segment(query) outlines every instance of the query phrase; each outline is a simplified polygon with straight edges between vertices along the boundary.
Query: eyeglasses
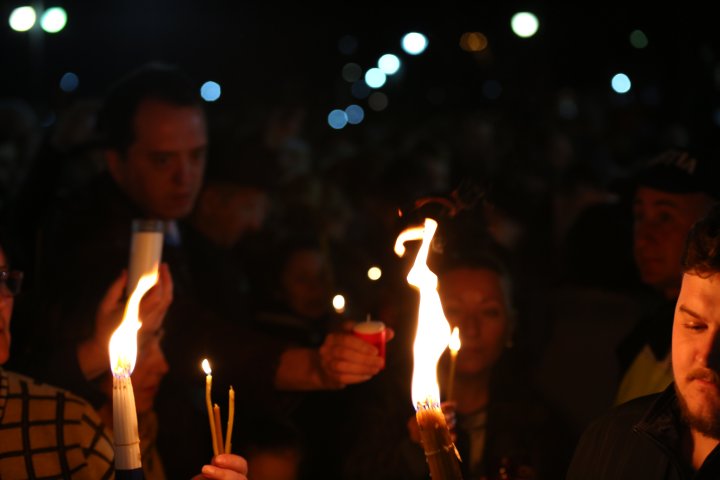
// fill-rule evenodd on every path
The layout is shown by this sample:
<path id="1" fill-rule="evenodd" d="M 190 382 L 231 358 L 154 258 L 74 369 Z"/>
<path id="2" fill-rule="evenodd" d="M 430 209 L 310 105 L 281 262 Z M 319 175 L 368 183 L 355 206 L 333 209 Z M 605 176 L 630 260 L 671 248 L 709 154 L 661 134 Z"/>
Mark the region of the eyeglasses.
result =
<path id="1" fill-rule="evenodd" d="M 24 272 L 17 270 L 0 270 L 0 295 L 5 296 L 15 296 L 20 293 Z"/>

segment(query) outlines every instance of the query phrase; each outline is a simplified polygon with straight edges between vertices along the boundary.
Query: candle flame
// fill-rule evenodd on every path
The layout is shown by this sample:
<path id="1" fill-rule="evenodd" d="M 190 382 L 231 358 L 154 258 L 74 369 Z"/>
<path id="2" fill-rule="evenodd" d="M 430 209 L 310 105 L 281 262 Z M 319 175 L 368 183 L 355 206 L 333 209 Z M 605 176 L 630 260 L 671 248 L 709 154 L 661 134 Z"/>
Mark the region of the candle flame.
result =
<path id="1" fill-rule="evenodd" d="M 206 374 L 207 375 L 211 375 L 212 371 L 208 360 L 204 358 L 201 364 L 202 368 Z"/>
<path id="2" fill-rule="evenodd" d="M 142 324 L 139 319 L 139 304 L 144 294 L 155 285 L 158 279 L 158 273 L 154 272 L 142 276 L 126 304 L 122 321 L 111 337 L 109 344 L 109 352 L 112 375 L 119 377 L 126 377 L 131 375 L 135 365 L 137 354 L 137 332 Z"/>
<path id="3" fill-rule="evenodd" d="M 451 337 L 449 341 L 448 346 L 454 356 L 457 353 L 461 347 L 461 343 L 459 335 L 459 327 L 454 327 L 452 331 Z"/>
<path id="4" fill-rule="evenodd" d="M 450 336 L 450 327 L 444 315 L 437 288 L 437 276 L 427 267 L 427 259 L 431 242 L 437 228 L 437 222 L 426 217 L 424 227 L 412 227 L 400 233 L 395 245 L 395 253 L 402 257 L 406 250 L 404 245 L 406 241 L 423 240 L 418 252 L 414 264 L 407 277 L 408 283 L 418 289 L 420 293 L 420 298 L 418 314 L 418 322 L 413 350 L 414 354 L 414 365 L 412 381 L 412 396 L 413 406 L 417 409 L 420 404 L 439 403 L 440 396 L 437 375 L 437 363 L 443 352 L 447 347 Z"/>

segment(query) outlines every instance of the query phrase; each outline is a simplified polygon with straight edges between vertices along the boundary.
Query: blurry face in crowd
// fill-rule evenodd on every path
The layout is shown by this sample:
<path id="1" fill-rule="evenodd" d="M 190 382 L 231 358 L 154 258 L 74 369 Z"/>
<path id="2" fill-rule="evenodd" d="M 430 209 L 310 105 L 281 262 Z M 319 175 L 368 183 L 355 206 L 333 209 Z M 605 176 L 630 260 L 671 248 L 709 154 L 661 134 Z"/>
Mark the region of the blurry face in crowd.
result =
<path id="1" fill-rule="evenodd" d="M 494 271 L 483 268 L 457 268 L 443 273 L 439 279 L 439 291 L 444 311 L 451 327 L 459 327 L 462 346 L 458 354 L 456 368 L 459 374 L 468 374 L 487 373 L 498 360 L 511 334 L 511 319 L 500 276 Z"/>
<path id="2" fill-rule="evenodd" d="M 177 106 L 154 100 L 146 100 L 139 105 L 134 120 L 135 139 L 124 154 L 113 151 L 108 152 L 108 165 L 115 180 L 132 200 L 150 216 L 167 220 L 180 218 L 189 214 L 193 207 L 203 179 L 207 139 L 204 112 L 198 107 Z"/>
<path id="3" fill-rule="evenodd" d="M 228 213 L 226 217 L 226 226 L 231 244 L 235 244 L 247 233 L 255 232 L 259 231 L 262 227 L 268 212 L 268 196 L 263 190 L 256 188 L 244 187 L 234 189 L 232 194 L 225 208 Z"/>
<path id="4" fill-rule="evenodd" d="M 0 284 L 0 365 L 6 363 L 9 357 L 10 349 L 10 322 L 12 314 L 14 302 L 14 298 L 7 290 L 4 284 Z M 0 247 L 0 270 L 5 271 L 9 269 L 7 260 L 3 251 Z"/>
<path id="5" fill-rule="evenodd" d="M 639 187 L 636 193 L 633 207 L 634 217 L 634 256 L 642 281 L 660 291 L 669 298 L 674 298 L 677 294 L 682 277 L 681 256 L 686 236 L 694 222 L 704 215 L 712 203 L 712 199 L 704 193 L 677 194 L 664 192 L 646 187 Z"/>
<path id="6" fill-rule="evenodd" d="M 682 286 L 676 306 L 672 338 L 672 361 L 675 384 L 684 418 L 693 429 L 709 437 L 720 439 L 720 337 L 720 273 L 705 278 L 692 273 L 686 273 L 683 277 Z"/>
<path id="7" fill-rule="evenodd" d="M 291 255 L 286 264 L 282 276 L 281 281 L 285 299 L 292 310 L 300 315 L 310 318 L 318 318 L 327 312 L 330 304 L 329 275 L 326 259 L 321 251 L 311 250 L 298 250 Z"/>

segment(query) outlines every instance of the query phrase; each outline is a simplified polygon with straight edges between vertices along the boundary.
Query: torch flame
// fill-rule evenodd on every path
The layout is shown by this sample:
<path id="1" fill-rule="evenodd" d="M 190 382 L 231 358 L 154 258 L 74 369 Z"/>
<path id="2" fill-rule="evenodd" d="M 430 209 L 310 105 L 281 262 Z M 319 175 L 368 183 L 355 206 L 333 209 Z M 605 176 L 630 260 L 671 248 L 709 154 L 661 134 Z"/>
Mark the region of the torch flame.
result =
<path id="1" fill-rule="evenodd" d="M 437 276 L 427 267 L 427 259 L 431 242 L 438 226 L 436 221 L 427 218 L 423 227 L 415 227 L 405 230 L 399 235 L 395 245 L 395 252 L 400 256 L 404 255 L 405 251 L 404 243 L 412 240 L 422 240 L 421 246 L 416 257 L 415 262 L 407 277 L 408 283 L 418 289 L 420 293 L 417 330 L 414 345 L 414 367 L 412 381 L 412 396 L 413 406 L 417 409 L 419 404 L 432 403 L 439 403 L 440 396 L 437 375 L 437 363 L 443 352 L 447 348 L 450 335 L 450 327 L 444 315 L 437 288 Z"/>
<path id="2" fill-rule="evenodd" d="M 461 343 L 459 335 L 459 327 L 454 327 L 452 331 L 451 337 L 448 346 L 454 356 L 461 348 Z"/>
<path id="3" fill-rule="evenodd" d="M 144 294 L 155 285 L 158 279 L 158 273 L 154 272 L 142 276 L 126 304 L 122 322 L 112 335 L 109 344 L 110 364 L 113 375 L 119 377 L 126 377 L 131 375 L 135 365 L 137 354 L 137 332 L 142 325 L 139 319 L 139 304 Z"/>
<path id="4" fill-rule="evenodd" d="M 204 371 L 206 375 L 210 375 L 212 372 L 209 362 L 207 359 L 203 359 L 203 360 L 201 364 L 202 368 Z"/>

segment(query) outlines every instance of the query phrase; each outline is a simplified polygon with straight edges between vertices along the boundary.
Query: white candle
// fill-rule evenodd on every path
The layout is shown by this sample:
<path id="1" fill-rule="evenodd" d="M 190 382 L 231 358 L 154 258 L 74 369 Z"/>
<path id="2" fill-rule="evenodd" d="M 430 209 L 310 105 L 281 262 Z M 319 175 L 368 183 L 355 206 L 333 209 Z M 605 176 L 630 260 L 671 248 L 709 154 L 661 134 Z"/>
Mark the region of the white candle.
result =
<path id="1" fill-rule="evenodd" d="M 132 224 L 132 232 L 126 291 L 129 296 L 134 291 L 140 278 L 144 275 L 158 272 L 162 252 L 164 223 L 160 220 L 149 220 L 135 219 Z"/>
<path id="2" fill-rule="evenodd" d="M 137 332 L 141 325 L 139 318 L 139 304 L 142 297 L 157 281 L 157 272 L 154 275 L 146 275 L 141 278 L 126 305 L 123 320 L 111 337 L 109 347 L 111 370 L 113 377 L 113 434 L 115 446 L 115 467 L 117 472 L 141 469 L 141 460 L 136 408 L 131 380 L 131 375 L 135 365 L 137 354 Z"/>

